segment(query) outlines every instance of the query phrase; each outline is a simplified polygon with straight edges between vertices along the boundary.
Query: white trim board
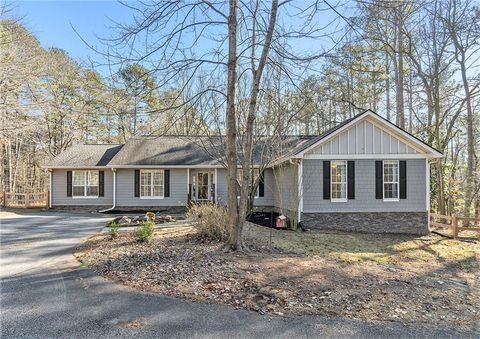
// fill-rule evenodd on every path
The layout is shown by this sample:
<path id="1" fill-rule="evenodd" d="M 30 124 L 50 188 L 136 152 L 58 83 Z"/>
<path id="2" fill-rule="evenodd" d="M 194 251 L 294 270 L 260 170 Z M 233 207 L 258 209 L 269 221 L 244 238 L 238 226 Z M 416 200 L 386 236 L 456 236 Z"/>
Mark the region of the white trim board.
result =
<path id="1" fill-rule="evenodd" d="M 379 160 L 380 159 L 430 159 L 434 157 L 428 154 L 369 154 L 306 154 L 302 159 L 314 159 L 337 160 L 348 160 L 371 159 L 375 159 Z"/>

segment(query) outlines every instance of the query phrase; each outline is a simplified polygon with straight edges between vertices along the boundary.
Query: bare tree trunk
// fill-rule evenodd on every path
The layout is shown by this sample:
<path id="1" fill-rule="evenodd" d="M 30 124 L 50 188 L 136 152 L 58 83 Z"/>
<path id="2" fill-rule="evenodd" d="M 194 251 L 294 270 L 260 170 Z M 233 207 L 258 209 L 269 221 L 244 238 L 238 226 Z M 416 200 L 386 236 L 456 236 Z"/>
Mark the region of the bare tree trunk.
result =
<path id="1" fill-rule="evenodd" d="M 436 167 L 437 185 L 437 205 L 438 213 L 441 214 L 445 214 L 445 202 L 444 193 L 443 174 L 442 163 L 441 159 L 437 159 L 435 166 Z"/>
<path id="2" fill-rule="evenodd" d="M 251 177 L 254 124 L 256 116 L 258 95 L 260 88 L 260 83 L 269 52 L 277 16 L 278 0 L 272 0 L 271 10 L 268 29 L 257 69 L 255 66 L 255 58 L 254 49 L 252 49 L 252 66 L 253 82 L 250 94 L 250 98 L 244 140 L 244 150 L 243 175 L 240 196 L 239 218 L 237 242 L 236 249 L 242 249 L 242 232 L 248 208 L 249 184 L 252 180 Z M 253 21 L 257 19 L 254 16 Z M 255 28 L 252 33 L 255 34 Z M 251 45 L 255 46 L 255 42 Z M 254 36 L 253 41 L 256 41 Z"/>
<path id="3" fill-rule="evenodd" d="M 226 116 L 227 132 L 226 144 L 227 156 L 227 182 L 228 180 L 227 200 L 228 220 L 230 232 L 229 245 L 234 250 L 241 239 L 239 239 L 237 200 L 237 174 L 236 121 L 235 102 L 236 80 L 237 46 L 237 9 L 238 5 L 237 0 L 229 0 L 228 32 L 229 38 L 227 92 L 227 107 Z"/>
<path id="4" fill-rule="evenodd" d="M 385 67 L 387 68 L 385 69 L 386 73 L 386 84 L 385 82 L 386 90 L 386 118 L 389 122 L 391 118 L 391 98 L 390 89 L 391 91 L 390 84 L 390 74 L 389 55 L 387 51 L 385 56 L 386 58 Z"/>
<path id="5" fill-rule="evenodd" d="M 413 74 L 412 67 L 410 67 L 409 78 L 409 90 L 408 95 L 409 115 L 408 119 L 409 118 L 408 130 L 411 134 L 413 131 Z"/>
<path id="6" fill-rule="evenodd" d="M 396 30 L 397 36 L 397 47 L 398 53 L 397 60 L 397 69 L 396 67 L 397 74 L 396 81 L 397 79 L 396 88 L 396 124 L 400 127 L 404 129 L 405 128 L 404 109 L 404 77 L 403 54 L 403 16 L 402 9 L 397 10 L 397 26 Z"/>

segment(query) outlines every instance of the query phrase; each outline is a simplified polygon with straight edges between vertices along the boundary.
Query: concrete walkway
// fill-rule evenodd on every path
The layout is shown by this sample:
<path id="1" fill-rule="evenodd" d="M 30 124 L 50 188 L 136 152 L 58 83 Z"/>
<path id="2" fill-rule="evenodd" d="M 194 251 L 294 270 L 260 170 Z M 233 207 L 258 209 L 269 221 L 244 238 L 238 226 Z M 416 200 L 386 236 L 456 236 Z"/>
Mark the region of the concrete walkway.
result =
<path id="1" fill-rule="evenodd" d="M 445 328 L 417 326 L 407 326 L 397 323 L 369 323 L 338 318 L 312 316 L 296 317 L 269 316 L 242 310 L 236 310 L 228 306 L 203 304 L 137 291 L 120 286 L 95 275 L 89 270 L 81 267 L 71 254 L 72 250 L 88 236 L 102 229 L 106 221 L 104 216 L 92 214 L 73 214 L 54 212 L 24 212 L 19 217 L 1 218 L 1 288 L 0 321 L 2 338 L 111 338 L 115 337 L 136 338 L 162 337 L 167 338 L 220 338 L 273 337 L 277 338 L 336 337 L 461 337 L 478 336 L 478 331 L 459 331 L 454 328 Z"/>

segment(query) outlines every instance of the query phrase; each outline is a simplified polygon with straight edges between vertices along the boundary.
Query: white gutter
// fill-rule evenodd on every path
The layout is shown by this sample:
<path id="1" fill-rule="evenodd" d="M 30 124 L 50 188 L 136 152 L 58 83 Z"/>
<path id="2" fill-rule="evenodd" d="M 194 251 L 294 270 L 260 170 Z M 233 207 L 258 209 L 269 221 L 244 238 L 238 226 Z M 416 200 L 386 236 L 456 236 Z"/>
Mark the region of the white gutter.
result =
<path id="1" fill-rule="evenodd" d="M 112 207 L 109 208 L 104 210 L 101 210 L 98 212 L 102 213 L 110 211 L 114 209 L 115 209 L 116 205 L 116 169 L 112 168 L 113 176 L 113 203 Z"/>

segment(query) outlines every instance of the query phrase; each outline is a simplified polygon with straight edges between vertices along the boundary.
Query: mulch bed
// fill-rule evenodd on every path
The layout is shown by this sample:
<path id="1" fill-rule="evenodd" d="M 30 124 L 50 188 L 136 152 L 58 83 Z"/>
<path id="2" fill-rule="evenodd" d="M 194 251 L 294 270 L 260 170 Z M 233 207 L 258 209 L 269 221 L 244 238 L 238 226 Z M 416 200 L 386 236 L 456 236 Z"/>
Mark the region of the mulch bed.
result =
<path id="1" fill-rule="evenodd" d="M 269 247 L 253 238 L 247 240 L 252 252 L 246 253 L 223 253 L 223 244 L 203 242 L 196 239 L 194 229 L 188 227 L 179 229 L 158 230 L 149 243 L 139 243 L 129 234 L 122 234 L 113 240 L 107 235 L 95 235 L 76 251 L 76 257 L 99 274 L 118 282 L 138 289 L 202 302 L 227 304 L 264 313 L 300 315 L 305 314 L 331 315 L 358 319 L 409 322 L 421 322 L 446 326 L 452 325 L 470 327 L 480 316 L 479 278 L 477 272 L 434 262 L 419 266 L 386 265 L 375 263 L 362 263 L 354 264 L 325 257 L 300 255 Z"/>

